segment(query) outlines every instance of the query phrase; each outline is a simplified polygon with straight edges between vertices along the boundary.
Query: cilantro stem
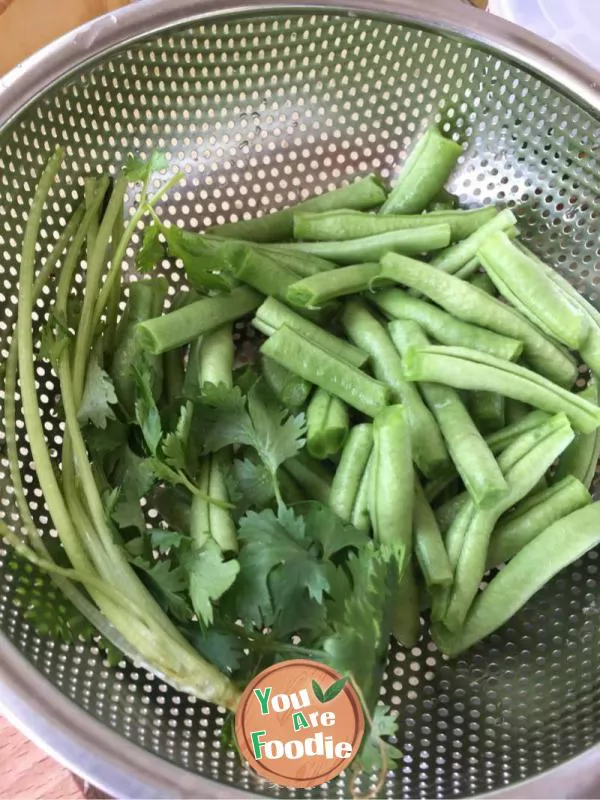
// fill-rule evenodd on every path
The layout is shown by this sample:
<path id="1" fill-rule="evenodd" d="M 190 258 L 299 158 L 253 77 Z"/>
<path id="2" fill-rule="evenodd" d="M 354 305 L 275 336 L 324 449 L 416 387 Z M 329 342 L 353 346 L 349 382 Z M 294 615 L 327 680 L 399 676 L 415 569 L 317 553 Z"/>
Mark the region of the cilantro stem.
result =
<path id="1" fill-rule="evenodd" d="M 115 250 L 110 269 L 102 286 L 94 309 L 93 320 L 93 329 L 97 328 L 114 286 L 120 278 L 123 260 L 129 243 L 134 232 L 147 210 L 147 206 L 152 207 L 156 205 L 162 197 L 184 177 L 183 172 L 177 172 L 153 195 L 146 201 L 145 194 L 147 189 L 142 191 L 142 195 L 139 206 L 127 224 L 124 232 Z M 143 186 L 147 187 L 147 181 Z"/>

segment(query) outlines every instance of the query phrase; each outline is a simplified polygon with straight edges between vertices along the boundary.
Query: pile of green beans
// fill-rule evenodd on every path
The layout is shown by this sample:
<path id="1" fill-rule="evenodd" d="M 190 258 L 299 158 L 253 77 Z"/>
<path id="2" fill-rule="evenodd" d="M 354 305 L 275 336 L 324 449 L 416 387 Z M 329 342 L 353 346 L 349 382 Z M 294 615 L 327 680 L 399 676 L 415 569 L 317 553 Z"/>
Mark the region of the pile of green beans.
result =
<path id="1" fill-rule="evenodd" d="M 462 152 L 461 146 L 432 125 L 415 143 L 390 191 L 373 175 L 273 214 L 210 228 L 210 254 L 231 279 L 231 292 L 178 303 L 167 315 L 158 313 L 164 297 L 142 300 L 135 339 L 129 326 L 120 347 L 144 347 L 155 359 L 177 352 L 168 369 L 174 375 L 184 347 L 190 344 L 185 380 L 207 381 L 211 346 L 229 355 L 224 375 L 232 375 L 231 323 L 253 312 L 252 324 L 261 335 L 260 368 L 265 383 L 285 406 L 306 413 L 306 452 L 286 462 L 280 470 L 282 495 L 289 503 L 309 498 L 328 504 L 341 519 L 368 533 L 394 555 L 398 566 L 392 629 L 397 640 L 410 648 L 420 639 L 421 608 L 430 608 L 431 634 L 442 651 L 454 656 L 498 628 L 557 572 L 600 542 L 600 504 L 593 503 L 589 492 L 600 452 L 600 405 L 596 380 L 581 390 L 581 363 L 600 373 L 600 314 L 561 276 L 518 242 L 517 211 L 492 207 L 459 209 L 445 185 Z M 201 530 L 216 530 L 224 549 L 235 549 L 228 513 L 204 504 Z M 215 458 L 206 465 L 206 493 L 225 498 L 222 477 L 226 465 Z M 505 564 L 503 570 L 489 575 L 485 589 L 480 588 L 486 571 Z M 116 386 L 123 404 L 128 402 L 128 385 Z"/>

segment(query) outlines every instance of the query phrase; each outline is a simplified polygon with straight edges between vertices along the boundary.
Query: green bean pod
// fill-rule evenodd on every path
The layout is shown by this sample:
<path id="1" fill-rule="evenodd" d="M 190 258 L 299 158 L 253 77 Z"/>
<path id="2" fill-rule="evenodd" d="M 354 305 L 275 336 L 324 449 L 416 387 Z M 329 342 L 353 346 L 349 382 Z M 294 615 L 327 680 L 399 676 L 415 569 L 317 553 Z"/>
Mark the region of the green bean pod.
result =
<path id="1" fill-rule="evenodd" d="M 349 433 L 349 418 L 347 406 L 338 398 L 331 395 L 322 389 L 317 389 L 308 405 L 306 414 L 307 426 L 307 447 L 309 454 L 318 459 L 323 460 L 340 451 L 344 445 Z"/>
<path id="2" fill-rule="evenodd" d="M 337 209 L 350 209 L 365 210 L 381 205 L 384 201 L 387 194 L 380 179 L 374 175 L 370 175 L 349 185 L 308 199 L 293 206 L 261 217 L 208 227 L 207 233 L 223 237 L 256 242 L 277 242 L 292 238 L 294 214 L 305 211 L 322 212 Z"/>
<path id="3" fill-rule="evenodd" d="M 421 228 L 396 230 L 358 239 L 347 239 L 342 241 L 318 242 L 302 242 L 286 243 L 272 246 L 272 250 L 283 252 L 301 252 L 340 264 L 347 265 L 377 261 L 386 253 L 390 252 L 416 255 L 447 247 L 451 239 L 451 229 L 449 225 L 438 223 Z"/>
<path id="4" fill-rule="evenodd" d="M 496 232 L 483 242 L 478 251 L 478 255 L 488 274 L 501 294 L 528 319 L 548 335 L 572 349 L 579 349 L 586 340 L 590 329 L 590 322 L 583 310 L 558 289 L 555 283 L 537 266 L 536 262 L 517 247 L 501 232 Z"/>
<path id="5" fill-rule="evenodd" d="M 467 282 L 422 263 L 396 254 L 388 254 L 382 260 L 382 276 L 417 290 L 424 294 L 451 314 L 461 319 L 523 342 L 525 359 L 539 372 L 554 382 L 569 387 L 573 384 L 577 371 L 574 361 L 511 308 Z"/>
<path id="6" fill-rule="evenodd" d="M 258 307 L 263 299 L 261 295 L 248 287 L 236 287 L 229 294 L 206 297 L 185 307 L 139 324 L 135 327 L 142 346 L 149 354 L 157 355 L 190 342 L 199 336 L 223 325 L 238 319 Z"/>
<path id="7" fill-rule="evenodd" d="M 412 449 L 415 462 L 424 475 L 431 477 L 443 470 L 449 463 L 448 455 L 438 426 L 431 412 L 425 405 L 417 389 L 403 379 L 402 359 L 385 329 L 360 301 L 348 301 L 345 306 L 342 316 L 342 323 L 350 339 L 358 346 L 369 353 L 373 370 L 376 377 L 391 387 L 396 402 L 402 402 L 406 407 L 412 438 Z"/>
<path id="8" fill-rule="evenodd" d="M 343 339 L 332 334 L 308 320 L 273 298 L 268 298 L 260 305 L 252 322 L 253 326 L 267 336 L 271 336 L 275 331 L 285 325 L 307 340 L 322 348 L 343 361 L 358 367 L 364 366 L 368 358 L 368 354 Z"/>
<path id="9" fill-rule="evenodd" d="M 444 187 L 461 153 L 461 145 L 443 136 L 437 127 L 432 124 L 416 142 L 407 157 L 389 195 L 381 208 L 381 214 L 410 214 L 422 212 Z"/>
<path id="10" fill-rule="evenodd" d="M 148 279 L 132 282 L 129 286 L 129 296 L 126 312 L 126 319 L 119 344 L 113 356 L 111 367 L 111 375 L 119 401 L 128 412 L 132 414 L 137 391 L 133 366 L 141 353 L 141 347 L 136 335 L 137 325 L 159 317 L 167 293 L 168 285 L 166 279 L 162 278 Z M 162 358 L 150 358 L 152 374 L 153 395 L 157 398 L 162 390 L 163 372 Z"/>
<path id="11" fill-rule="evenodd" d="M 405 566 L 393 599 L 392 618 L 391 622 L 392 634 L 400 644 L 409 649 L 413 647 L 418 643 L 420 635 L 420 598 L 415 573 L 414 557 L 410 555 Z"/>
<path id="12" fill-rule="evenodd" d="M 289 474 L 304 493 L 307 498 L 315 500 L 325 505 L 329 504 L 332 479 L 331 473 L 318 461 L 314 460 L 305 453 L 301 452 L 293 458 L 287 460 L 284 464 L 285 471 Z"/>
<path id="13" fill-rule="evenodd" d="M 434 626 L 434 640 L 443 652 L 451 656 L 457 655 L 502 626 L 508 620 L 537 592 L 554 576 L 600 543 L 600 503 L 593 503 L 566 516 L 551 525 L 520 550 L 515 556 L 492 580 L 475 601 L 461 629 L 453 633 L 440 626 Z"/>
<path id="14" fill-rule="evenodd" d="M 381 309 L 392 318 L 410 320 L 420 325 L 426 333 L 441 344 L 461 346 L 468 346 L 474 349 L 489 353 L 503 359 L 510 360 L 517 360 L 523 351 L 522 342 L 461 320 L 422 299 L 412 296 L 408 293 L 398 289 L 387 289 L 374 294 L 372 300 Z"/>
<path id="15" fill-rule="evenodd" d="M 492 391 L 530 404 L 551 414 L 564 412 L 577 430 L 583 433 L 593 433 L 600 425 L 600 408 L 584 398 L 570 392 L 528 369 L 467 348 L 445 347 L 418 348 L 407 353 L 404 362 L 404 375 L 408 381 L 431 381 L 445 384 L 459 389 Z"/>
<path id="16" fill-rule="evenodd" d="M 169 403 L 173 403 L 183 395 L 186 368 L 184 364 L 186 353 L 186 347 L 174 349 L 164 354 L 163 359 L 164 383 L 164 395 Z M 194 294 L 187 291 L 178 291 L 172 300 L 170 308 L 173 310 L 183 307 L 194 300 Z"/>
<path id="17" fill-rule="evenodd" d="M 285 466 L 282 466 L 278 473 L 278 479 L 280 487 L 280 491 L 284 502 L 287 506 L 291 506 L 306 501 L 306 495 L 290 473 L 285 470 Z"/>
<path id="18" fill-rule="evenodd" d="M 492 534 L 487 555 L 486 567 L 491 568 L 511 559 L 526 545 L 553 523 L 576 510 L 592 502 L 591 496 L 585 486 L 576 477 L 568 476 L 550 487 L 531 495 L 518 503 L 514 510 L 500 519 Z"/>
<path id="19" fill-rule="evenodd" d="M 373 425 L 373 442 L 372 463 L 370 471 L 370 488 L 369 509 L 375 537 L 381 544 L 391 548 L 401 566 L 412 553 L 412 535 L 414 492 L 414 473 L 412 463 L 411 434 L 406 411 L 403 406 L 393 405 L 385 409 L 376 416 Z"/>
<path id="20" fill-rule="evenodd" d="M 291 284 L 287 290 L 286 297 L 287 301 L 295 306 L 307 308 L 316 308 L 339 297 L 367 291 L 386 282 L 378 280 L 380 269 L 379 263 L 364 263 L 340 268 L 308 277 Z"/>
<path id="21" fill-rule="evenodd" d="M 361 482 L 367 467 L 373 444 L 373 433 L 372 424 L 364 423 L 353 426 L 343 449 L 341 458 L 332 481 L 329 499 L 329 504 L 333 511 L 342 519 L 350 522 Z"/>
<path id="22" fill-rule="evenodd" d="M 449 543 L 448 550 L 451 563 L 455 563 L 454 579 L 448 605 L 442 621 L 449 630 L 457 630 L 463 625 L 471 605 L 477 594 L 479 585 L 485 572 L 489 540 L 499 517 L 531 491 L 553 462 L 573 439 L 574 434 L 565 415 L 557 414 L 537 430 L 524 435 L 506 450 L 500 457 L 499 461 L 509 487 L 509 492 L 492 508 L 475 510 L 464 532 L 458 560 L 454 562 Z M 448 533 L 449 540 L 453 539 L 451 529 Z"/>
<path id="23" fill-rule="evenodd" d="M 600 453 L 600 427 L 590 434 L 577 434 L 573 442 L 560 457 L 552 479 L 553 483 L 557 482 L 569 475 L 576 477 L 589 489 L 593 480 L 596 470 Z M 598 405 L 599 398 L 598 387 L 595 380 L 581 392 L 580 396 Z"/>
<path id="24" fill-rule="evenodd" d="M 201 548 L 209 539 L 213 539 L 223 552 L 237 552 L 238 546 L 235 525 L 228 510 L 208 502 L 202 497 L 198 495 L 193 495 L 190 516 L 190 533 L 197 547 Z M 224 476 L 231 454 L 227 451 L 220 451 L 204 458 L 201 464 L 197 484 L 203 495 L 225 502 L 229 502 Z"/>
<path id="25" fill-rule="evenodd" d="M 312 384 L 296 375 L 264 355 L 261 359 L 261 372 L 268 386 L 283 405 L 295 410 L 304 406 L 312 390 Z"/>
<path id="26" fill-rule="evenodd" d="M 371 487 L 371 472 L 373 461 L 372 453 L 368 461 L 358 487 L 350 521 L 355 528 L 366 533 L 370 532 L 371 528 L 370 503 Z"/>
<path id="27" fill-rule="evenodd" d="M 298 276 L 294 272 L 282 265 L 278 259 L 254 247 L 240 243 L 229 242 L 228 251 L 230 268 L 236 279 L 250 286 L 265 295 L 274 297 L 285 301 L 288 288 L 298 280 Z"/>
<path id="28" fill-rule="evenodd" d="M 497 211 L 492 205 L 484 208 L 470 210 L 434 211 L 423 214 L 373 214 L 350 210 L 339 210 L 322 213 L 301 213 L 294 216 L 294 238 L 298 240 L 311 241 L 340 241 L 367 237 L 398 230 L 424 228 L 439 224 L 450 225 L 451 241 L 457 241 L 465 238 L 476 230 L 483 224 L 497 215 Z"/>
<path id="29" fill-rule="evenodd" d="M 260 349 L 262 353 L 306 380 L 311 382 L 372 418 L 388 404 L 390 392 L 386 385 L 372 378 L 349 363 L 340 361 L 333 354 L 305 338 L 292 329 L 284 325 L 265 341 Z"/>
<path id="30" fill-rule="evenodd" d="M 431 262 L 433 267 L 450 274 L 455 273 L 476 257 L 480 258 L 479 250 L 493 233 L 509 229 L 516 224 L 516 218 L 509 209 L 505 209 L 482 225 L 469 236 L 458 243 L 435 255 Z"/>
<path id="31" fill-rule="evenodd" d="M 495 503 L 499 497 L 506 493 L 508 488 L 501 471 L 491 451 L 468 413 L 457 392 L 450 388 L 436 383 L 421 383 L 420 389 L 439 426 L 452 460 L 472 497 L 477 505 L 489 505 Z M 403 357 L 413 348 L 427 346 L 428 340 L 416 322 L 397 320 L 389 325 L 392 340 Z"/>
<path id="32" fill-rule="evenodd" d="M 469 394 L 468 404 L 469 410 L 479 430 L 485 433 L 493 432 L 502 429 L 505 425 L 505 398 L 500 394 L 496 392 L 489 392 L 476 390 Z"/>
<path id="33" fill-rule="evenodd" d="M 440 531 L 433 511 L 426 498 L 419 480 L 415 477 L 413 516 L 413 528 L 414 550 L 416 558 L 426 582 L 427 586 L 447 585 L 452 582 L 452 570 Z"/>
<path id="34" fill-rule="evenodd" d="M 450 192 L 443 187 L 429 204 L 426 209 L 427 212 L 449 211 L 457 208 L 459 201 L 458 196 Z M 493 208 L 492 206 L 487 206 L 485 210 Z M 476 211 L 480 211 L 484 209 L 476 209 Z"/>
<path id="35" fill-rule="evenodd" d="M 475 272 L 469 279 L 470 283 L 477 288 L 494 297 L 498 294 L 495 285 L 486 272 Z"/>

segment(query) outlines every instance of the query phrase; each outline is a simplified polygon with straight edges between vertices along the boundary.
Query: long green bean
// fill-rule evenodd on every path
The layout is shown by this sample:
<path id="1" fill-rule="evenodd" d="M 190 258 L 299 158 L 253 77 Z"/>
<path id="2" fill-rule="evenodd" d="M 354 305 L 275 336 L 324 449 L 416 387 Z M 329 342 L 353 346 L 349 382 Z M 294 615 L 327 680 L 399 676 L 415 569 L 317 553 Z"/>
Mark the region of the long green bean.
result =
<path id="1" fill-rule="evenodd" d="M 442 271 L 451 274 L 455 273 L 476 257 L 480 258 L 479 250 L 492 234 L 498 231 L 504 231 L 516 224 L 516 217 L 509 209 L 505 209 L 486 222 L 466 238 L 434 256 L 430 264 Z"/>
<path id="2" fill-rule="evenodd" d="M 586 340 L 590 329 L 590 322 L 583 310 L 558 289 L 555 283 L 541 271 L 534 260 L 530 258 L 510 241 L 501 231 L 489 236 L 479 249 L 478 255 L 488 274 L 501 294 L 526 317 L 543 331 L 572 349 L 579 349 Z"/>
<path id="3" fill-rule="evenodd" d="M 340 264 L 349 265 L 377 261 L 387 252 L 402 253 L 409 255 L 414 255 L 444 248 L 450 243 L 451 229 L 448 224 L 435 224 L 423 228 L 403 229 L 361 238 L 326 242 L 303 242 L 285 243 L 271 246 L 272 251 L 305 253 Z"/>
<path id="4" fill-rule="evenodd" d="M 431 477 L 448 465 L 448 455 L 438 426 L 431 412 L 425 405 L 416 387 L 404 380 L 401 358 L 385 329 L 360 301 L 349 301 L 345 305 L 342 317 L 342 323 L 351 340 L 369 354 L 374 373 L 377 378 L 390 386 L 393 392 L 395 402 L 401 402 L 406 406 L 412 438 L 412 450 L 415 462 L 424 475 Z"/>
<path id="5" fill-rule="evenodd" d="M 265 295 L 274 297 L 285 301 L 287 289 L 298 280 L 298 276 L 279 262 L 277 258 L 248 245 L 229 242 L 229 263 L 231 271 L 238 280 L 250 286 Z"/>
<path id="6" fill-rule="evenodd" d="M 407 157 L 388 197 L 381 209 L 381 213 L 411 214 L 422 212 L 444 187 L 461 153 L 461 145 L 443 136 L 436 126 L 432 124 L 416 142 Z"/>
<path id="7" fill-rule="evenodd" d="M 294 236 L 297 240 L 320 241 L 339 241 L 366 237 L 397 230 L 414 229 L 439 224 L 449 224 L 452 242 L 466 238 L 483 224 L 496 216 L 498 212 L 492 205 L 483 208 L 471 210 L 435 211 L 422 214 L 372 214 L 349 210 L 343 210 L 320 213 L 301 213 L 294 216 Z"/>
<path id="8" fill-rule="evenodd" d="M 373 432 L 372 425 L 368 423 L 362 423 L 351 428 L 332 482 L 329 500 L 329 504 L 333 511 L 343 520 L 350 521 L 361 482 L 372 450 L 373 440 Z"/>
<path id="9" fill-rule="evenodd" d="M 345 404 L 338 398 L 321 389 L 317 389 L 308 405 L 306 413 L 307 427 L 307 449 L 312 456 L 321 460 L 325 459 L 341 450 L 348 436 L 349 428 L 349 421 L 348 410 Z"/>
<path id="10" fill-rule="evenodd" d="M 513 511 L 501 518 L 492 534 L 488 551 L 486 566 L 491 568 L 511 559 L 527 544 L 557 520 L 592 502 L 591 496 L 585 486 L 574 476 L 567 476 L 552 486 L 530 496 L 518 504 Z"/>
<path id="11" fill-rule="evenodd" d="M 234 238 L 257 242 L 277 242 L 293 238 L 293 219 L 295 214 L 306 211 L 320 212 L 338 209 L 350 209 L 365 210 L 381 205 L 384 201 L 387 194 L 378 176 L 370 175 L 351 184 L 323 194 L 312 197 L 293 206 L 261 217 L 213 226 L 206 231 L 210 234 L 214 233 L 220 237 Z"/>
<path id="12" fill-rule="evenodd" d="M 143 348 L 153 355 L 157 355 L 192 341 L 202 334 L 235 320 L 256 309 L 261 304 L 262 296 L 253 290 L 246 287 L 236 287 L 229 294 L 203 298 L 185 307 L 138 325 L 137 332 Z"/>
<path id="13" fill-rule="evenodd" d="M 267 298 L 259 307 L 252 322 L 253 326 L 267 336 L 271 336 L 276 331 L 284 325 L 292 329 L 301 336 L 326 350 L 339 359 L 357 367 L 363 366 L 368 358 L 368 354 L 343 339 L 332 334 L 301 316 L 274 298 Z"/>
<path id="14" fill-rule="evenodd" d="M 367 291 L 378 285 L 383 285 L 385 281 L 378 280 L 380 269 L 379 263 L 364 263 L 340 268 L 314 275 L 291 284 L 287 289 L 286 298 L 289 303 L 296 306 L 308 308 L 318 307 L 338 297 Z"/>
<path id="15" fill-rule="evenodd" d="M 574 435 L 565 414 L 557 414 L 537 430 L 524 435 L 500 455 L 499 463 L 502 468 L 510 491 L 498 501 L 495 507 L 488 509 L 475 509 L 464 531 L 458 559 L 453 561 L 451 542 L 453 538 L 453 529 L 448 530 L 447 542 L 448 552 L 451 562 L 455 564 L 454 579 L 446 611 L 443 618 L 445 626 L 451 630 L 457 630 L 462 626 L 472 603 L 477 594 L 478 588 L 485 571 L 488 547 L 491 534 L 499 517 L 517 502 L 527 495 L 561 452 L 566 448 Z M 462 512 L 456 519 L 461 520 Z"/>
<path id="16" fill-rule="evenodd" d="M 560 457 L 552 479 L 553 483 L 559 481 L 570 474 L 579 479 L 587 489 L 591 486 L 596 470 L 600 453 L 600 428 L 589 434 L 577 434 L 573 442 Z M 579 395 L 597 405 L 600 399 L 597 383 L 594 379 Z"/>
<path id="17" fill-rule="evenodd" d="M 471 347 L 507 360 L 515 360 L 521 355 L 523 348 L 522 342 L 512 338 L 498 334 L 483 327 L 464 322 L 430 303 L 399 289 L 387 289 L 374 294 L 371 300 L 391 318 L 410 320 L 420 325 L 426 333 L 441 344 Z"/>
<path id="18" fill-rule="evenodd" d="M 494 432 L 503 428 L 505 424 L 505 399 L 500 393 L 475 390 L 469 395 L 468 402 L 468 408 L 478 428 L 484 433 Z"/>
<path id="19" fill-rule="evenodd" d="M 435 515 L 425 496 L 423 489 L 417 477 L 415 477 L 415 492 L 413 510 L 413 528 L 414 550 L 416 558 L 426 582 L 427 586 L 446 585 L 452 583 L 452 570 Z"/>
<path id="20" fill-rule="evenodd" d="M 391 624 L 393 636 L 406 648 L 412 648 L 418 643 L 420 632 L 420 601 L 419 592 L 416 580 L 414 558 L 411 554 L 408 558 L 393 600 L 392 619 Z"/>
<path id="21" fill-rule="evenodd" d="M 373 425 L 373 439 L 372 464 L 370 470 L 371 485 L 370 490 L 369 509 L 375 538 L 394 552 L 401 568 L 412 552 L 412 535 L 414 492 L 414 479 L 411 446 L 411 433 L 406 410 L 402 405 L 392 405 L 380 412 L 375 418 Z"/>
<path id="22" fill-rule="evenodd" d="M 421 393 L 434 416 L 445 441 L 452 460 L 468 491 L 477 505 L 487 506 L 496 502 L 508 489 L 506 482 L 494 457 L 467 411 L 458 394 L 452 388 L 435 383 L 425 382 L 420 384 Z M 422 330 L 415 322 L 398 320 L 389 324 L 390 336 L 403 358 L 414 348 L 427 347 L 428 341 Z"/>
<path id="23" fill-rule="evenodd" d="M 294 480 L 307 497 L 328 506 L 331 488 L 332 476 L 322 463 L 303 452 L 285 462 L 284 469 Z"/>
<path id="24" fill-rule="evenodd" d="M 260 349 L 262 353 L 306 380 L 311 382 L 369 416 L 374 416 L 387 405 L 390 394 L 388 387 L 347 362 L 342 362 L 330 352 L 299 334 L 294 330 L 284 325 L 265 341 Z"/>
<path id="25" fill-rule="evenodd" d="M 353 526 L 358 530 L 368 533 L 371 529 L 370 504 L 371 471 L 373 460 L 371 453 L 358 487 L 350 520 Z"/>
<path id="26" fill-rule="evenodd" d="M 494 578 L 474 602 L 463 627 L 453 634 L 440 625 L 434 627 L 434 639 L 443 652 L 451 656 L 456 655 L 487 636 L 506 622 L 538 591 L 556 574 L 600 543 L 600 503 L 594 503 L 572 513 L 553 524 L 524 547 Z"/>
<path id="27" fill-rule="evenodd" d="M 486 272 L 475 272 L 469 279 L 470 283 L 477 288 L 478 288 L 490 295 L 495 297 L 497 293 L 496 287 Z"/>
<path id="28" fill-rule="evenodd" d="M 406 379 L 412 381 L 429 381 L 443 383 L 454 388 L 471 390 L 478 389 L 496 392 L 530 404 L 549 413 L 564 412 L 578 431 L 589 434 L 600 426 L 600 408 L 579 395 L 570 392 L 528 369 L 467 348 L 434 346 L 410 351 L 404 359 L 404 374 Z"/>

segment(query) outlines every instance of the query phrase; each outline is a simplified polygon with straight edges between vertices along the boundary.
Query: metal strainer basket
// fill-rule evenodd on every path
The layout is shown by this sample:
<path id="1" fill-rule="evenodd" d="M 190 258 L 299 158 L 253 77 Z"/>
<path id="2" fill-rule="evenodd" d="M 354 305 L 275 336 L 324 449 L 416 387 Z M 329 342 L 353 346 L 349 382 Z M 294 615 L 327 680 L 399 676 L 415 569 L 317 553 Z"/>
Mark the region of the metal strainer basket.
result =
<path id="1" fill-rule="evenodd" d="M 465 207 L 487 203 L 518 204 L 522 239 L 597 304 L 600 279 L 599 211 L 600 177 L 600 77 L 526 32 L 452 2 L 342 0 L 298 5 L 177 1 L 141 4 L 91 24 L 53 45 L 7 77 L 0 93 L 0 348 L 5 359 L 15 319 L 20 242 L 31 197 L 43 163 L 57 143 L 67 147 L 66 179 L 54 196 L 44 232 L 49 248 L 63 215 L 81 194 L 83 173 L 119 166 L 131 151 L 168 150 L 172 169 L 183 168 L 187 180 L 160 209 L 165 218 L 194 228 L 268 211 L 374 170 L 390 177 L 414 135 L 435 120 L 468 146 L 450 185 Z M 400 718 L 398 745 L 405 755 L 398 769 L 388 775 L 383 792 L 387 798 L 468 796 L 501 790 L 504 796 L 600 796 L 600 585 L 598 552 L 593 552 L 552 581 L 509 624 L 458 660 L 443 659 L 425 634 L 413 651 L 391 650 L 382 694 Z M 37 635 L 25 610 L 34 597 L 43 598 L 51 617 L 60 614 L 60 598 L 50 582 L 25 569 L 15 570 L 11 554 L 0 545 L 0 698 L 7 714 L 47 749 L 102 788 L 119 797 L 235 797 L 243 790 L 273 796 L 344 797 L 350 786 L 343 776 L 326 786 L 296 793 L 258 782 L 221 742 L 222 711 L 175 692 L 129 662 L 111 668 L 93 645 L 65 644 Z M 20 422 L 22 468 L 32 512 L 46 536 L 53 533 L 33 471 L 26 439 Z M 37 372 L 47 435 L 60 443 L 60 429 L 55 410 L 57 387 L 50 372 Z M 0 458 L 0 515 L 16 524 L 6 458 Z M 42 297 L 32 324 L 38 328 L 49 308 Z"/>

